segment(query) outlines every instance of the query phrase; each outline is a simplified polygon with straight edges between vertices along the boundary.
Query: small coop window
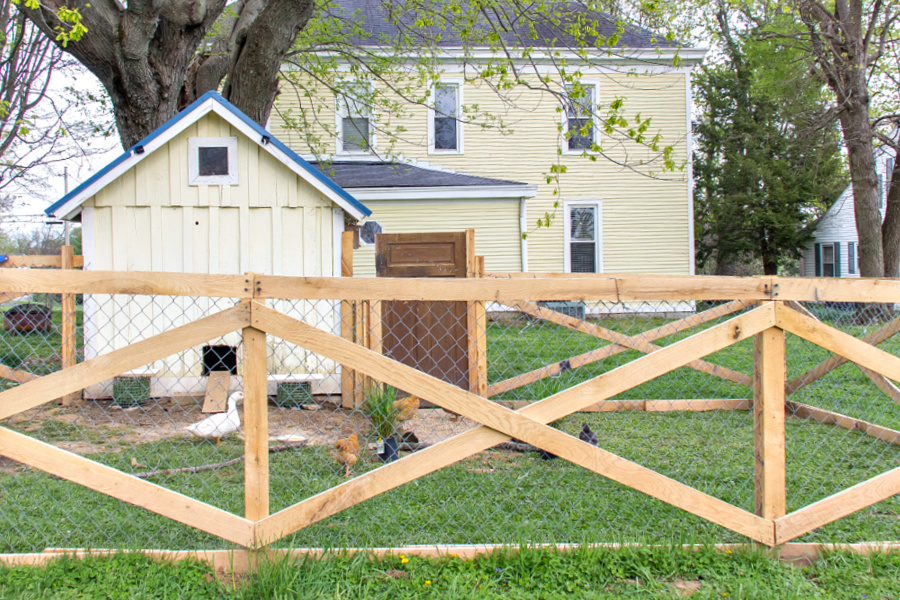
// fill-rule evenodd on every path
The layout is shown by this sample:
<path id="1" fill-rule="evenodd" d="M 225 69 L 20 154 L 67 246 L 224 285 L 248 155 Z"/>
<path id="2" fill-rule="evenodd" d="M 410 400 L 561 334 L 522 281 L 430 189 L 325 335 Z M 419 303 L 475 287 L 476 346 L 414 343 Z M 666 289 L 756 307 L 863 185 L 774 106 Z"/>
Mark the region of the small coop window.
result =
<path id="1" fill-rule="evenodd" d="M 237 137 L 223 137 L 221 138 L 189 138 L 189 185 L 238 185 L 237 150 Z"/>

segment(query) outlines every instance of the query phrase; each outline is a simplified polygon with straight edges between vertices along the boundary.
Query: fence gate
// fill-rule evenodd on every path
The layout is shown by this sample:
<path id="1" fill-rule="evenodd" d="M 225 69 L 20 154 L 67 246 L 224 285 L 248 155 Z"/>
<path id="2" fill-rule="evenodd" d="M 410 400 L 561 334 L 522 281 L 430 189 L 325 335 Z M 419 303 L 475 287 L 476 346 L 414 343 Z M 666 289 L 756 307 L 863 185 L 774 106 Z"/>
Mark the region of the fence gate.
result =
<path id="1" fill-rule="evenodd" d="M 403 302 L 384 302 L 383 317 L 383 355 L 465 389 L 470 389 L 468 303 L 464 301 L 445 302 L 425 301 Z M 459 232 L 392 234 L 376 235 L 376 277 L 427 277 L 464 278 L 476 275 L 476 262 L 474 254 L 474 230 Z"/>

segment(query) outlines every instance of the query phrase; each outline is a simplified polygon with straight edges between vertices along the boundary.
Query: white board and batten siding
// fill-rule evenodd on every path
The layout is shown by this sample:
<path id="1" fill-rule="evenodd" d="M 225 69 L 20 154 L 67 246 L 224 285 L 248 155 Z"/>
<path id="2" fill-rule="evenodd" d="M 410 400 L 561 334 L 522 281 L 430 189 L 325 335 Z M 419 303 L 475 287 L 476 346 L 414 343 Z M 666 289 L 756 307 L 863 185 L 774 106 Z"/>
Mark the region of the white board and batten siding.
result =
<path id="1" fill-rule="evenodd" d="M 97 192 L 83 204 L 85 267 L 91 269 L 233 274 L 252 273 L 298 276 L 339 276 L 340 240 L 344 212 L 316 189 L 213 112 L 209 113 Z M 95 356 L 234 305 L 236 298 L 210 299 L 155 297 L 113 297 L 96 295 L 85 301 L 86 357 Z M 238 137 L 238 184 L 218 186 L 188 184 L 188 139 L 194 137 Z M 309 373 L 334 372 L 334 366 L 284 342 L 275 342 L 269 357 L 269 374 L 299 371 Z M 277 309 L 332 331 L 336 325 L 333 307 L 298 302 L 276 301 L 269 303 Z M 152 366 L 160 377 L 200 376 L 202 365 L 199 347 L 185 358 L 175 357 Z M 238 346 L 242 337 L 239 331 L 214 342 Z"/>

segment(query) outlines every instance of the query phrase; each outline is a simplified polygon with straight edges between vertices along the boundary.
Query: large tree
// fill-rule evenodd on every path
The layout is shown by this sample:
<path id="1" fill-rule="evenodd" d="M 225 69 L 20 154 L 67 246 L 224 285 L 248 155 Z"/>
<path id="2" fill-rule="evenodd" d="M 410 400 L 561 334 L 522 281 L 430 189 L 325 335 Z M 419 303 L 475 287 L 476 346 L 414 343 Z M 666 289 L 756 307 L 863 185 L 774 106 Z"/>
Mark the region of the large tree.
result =
<path id="1" fill-rule="evenodd" d="M 828 105 L 820 83 L 802 76 L 805 55 L 757 39 L 755 28 L 734 33 L 722 1 L 716 9 L 717 35 L 723 44 L 722 61 L 704 66 L 696 80 L 695 93 L 701 116 L 697 124 L 697 150 L 695 154 L 697 238 L 698 263 L 714 263 L 718 268 L 751 255 L 761 261 L 765 274 L 775 275 L 783 260 L 798 256 L 801 248 L 811 237 L 810 224 L 843 186 L 838 134 L 833 122 L 823 127 L 812 126 Z"/>

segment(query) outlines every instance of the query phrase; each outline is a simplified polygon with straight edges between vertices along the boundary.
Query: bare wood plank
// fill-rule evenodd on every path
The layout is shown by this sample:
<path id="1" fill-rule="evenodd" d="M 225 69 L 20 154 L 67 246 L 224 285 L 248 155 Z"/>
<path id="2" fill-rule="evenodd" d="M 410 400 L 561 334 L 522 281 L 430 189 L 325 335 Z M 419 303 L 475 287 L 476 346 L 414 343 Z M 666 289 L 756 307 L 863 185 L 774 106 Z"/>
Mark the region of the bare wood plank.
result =
<path id="1" fill-rule="evenodd" d="M 619 353 L 627 351 L 628 347 L 613 344 L 608 346 L 579 355 L 566 360 L 531 371 L 491 385 L 485 395 L 489 397 L 524 386 L 542 379 L 556 375 L 567 370 L 594 363 Z M 648 341 L 653 341 L 706 323 L 714 319 L 723 317 L 753 305 L 755 303 L 739 300 L 735 300 L 721 306 L 712 308 L 644 332 L 639 336 Z"/>
<path id="2" fill-rule="evenodd" d="M 786 384 L 787 393 L 794 393 L 825 375 L 848 361 L 843 357 L 835 355 L 827 359 L 812 369 L 797 377 Z M 860 339 L 865 342 L 874 346 L 878 345 L 900 332 L 900 315 L 884 325 Z M 814 318 L 809 311 L 804 309 L 805 313 Z"/>
<path id="3" fill-rule="evenodd" d="M 416 370 L 358 347 L 327 333 L 268 309 L 253 310 L 253 325 L 280 337 L 371 374 L 378 379 L 487 425 L 450 439 L 356 478 L 273 515 L 257 524 L 257 539 L 264 542 L 272 541 L 355 504 L 513 437 L 520 439 L 631 487 L 770 545 L 773 540 L 771 522 L 605 451 L 586 444 L 544 424 L 596 402 L 633 386 L 676 368 L 700 352 L 716 351 L 771 326 L 774 316 L 770 306 L 764 306 L 650 355 L 515 412 L 510 411 Z"/>
<path id="4" fill-rule="evenodd" d="M 8 255 L 6 261 L 0 264 L 0 268 L 63 268 L 60 255 Z M 84 264 L 83 255 L 74 255 L 72 261 L 72 268 L 81 268 Z"/>
<path id="5" fill-rule="evenodd" d="M 758 334 L 755 341 L 754 416 L 754 447 L 755 467 L 754 471 L 756 514 L 768 520 L 773 520 L 782 517 L 786 512 L 785 461 L 785 411 L 784 384 L 786 371 L 784 331 L 776 328 L 770 328 Z"/>
<path id="6" fill-rule="evenodd" d="M 835 425 L 843 428 L 860 432 L 885 442 L 900 445 L 900 431 L 895 430 L 841 414 L 804 404 L 791 401 L 786 401 L 786 408 L 788 415 L 799 418 L 810 419 L 823 424 Z"/>
<path id="7" fill-rule="evenodd" d="M 822 301 L 878 303 L 895 303 L 900 301 L 900 281 L 893 279 L 870 279 L 866 278 L 852 279 L 812 278 L 772 278 L 775 299 L 784 300 L 821 302 Z"/>
<path id="8" fill-rule="evenodd" d="M 857 366 L 878 388 L 895 402 L 900 404 L 900 389 L 895 384 L 885 377 L 869 369 Z"/>
<path id="9" fill-rule="evenodd" d="M 7 293 L 0 293 L 0 304 L 13 301 L 25 295 L 25 294 L 13 292 Z"/>
<path id="10" fill-rule="evenodd" d="M 266 334 L 258 329 L 248 327 L 243 329 L 242 358 L 244 393 L 245 496 L 245 517 L 251 521 L 257 521 L 269 515 L 269 464 L 268 431 L 267 366 L 267 351 Z M 255 302 L 251 307 L 251 313 L 255 308 Z"/>
<path id="11" fill-rule="evenodd" d="M 354 328 L 353 338 L 356 344 L 365 345 L 368 339 L 366 328 L 367 323 L 368 301 L 358 301 L 353 304 L 354 312 L 353 318 Z M 362 373 L 354 372 L 354 385 L 351 392 L 351 399 L 353 408 L 360 408 L 363 403 L 364 390 L 370 389 L 372 385 L 372 380 Z"/>
<path id="12" fill-rule="evenodd" d="M 76 363 L 76 354 L 77 350 L 76 337 L 76 316 L 75 295 L 67 293 L 61 295 L 61 324 L 60 328 L 61 342 L 61 365 L 63 369 L 72 368 Z M 60 253 L 61 263 L 61 268 L 65 270 L 72 270 L 74 266 L 74 256 L 72 246 L 63 246 Z M 70 404 L 80 397 L 80 392 L 62 396 L 61 403 L 65 406 Z"/>
<path id="13" fill-rule="evenodd" d="M 231 374 L 229 371 L 211 371 L 207 379 L 206 391 L 201 411 L 203 413 L 221 413 L 227 411 L 227 399 L 230 386 Z"/>
<path id="14" fill-rule="evenodd" d="M 467 305 L 468 329 L 468 337 L 469 391 L 482 396 L 486 395 L 487 389 L 487 318 L 485 305 L 484 301 L 469 301 Z M 474 257 L 475 265 L 475 272 L 471 275 L 475 277 L 481 277 L 484 271 L 484 256 Z M 473 245 L 474 243 L 474 229 L 473 234 Z"/>
<path id="15" fill-rule="evenodd" d="M 84 362 L 66 370 L 53 373 L 0 393 L 0 420 L 53 400 L 61 394 L 66 394 L 100 382 L 124 372 L 144 366 L 149 363 L 234 331 L 248 325 L 250 318 L 249 308 L 244 303 L 234 307 L 132 344 L 126 347 Z"/>
<path id="16" fill-rule="evenodd" d="M 848 515 L 900 493 L 900 466 L 889 471 L 837 493 L 780 518 L 775 521 L 776 543 L 781 544 Z"/>
<path id="17" fill-rule="evenodd" d="M 680 411 L 699 412 L 719 410 L 729 411 L 740 410 L 750 410 L 754 403 L 748 399 L 684 399 L 682 400 L 645 400 L 643 409 L 647 412 L 667 412 Z"/>
<path id="18" fill-rule="evenodd" d="M 12 369 L 4 365 L 0 364 L 0 378 L 22 383 L 34 380 L 39 378 L 39 376 L 23 371 Z"/>
<path id="19" fill-rule="evenodd" d="M 245 546 L 251 545 L 253 525 L 250 521 L 181 494 L 146 481 L 132 477 L 120 471 L 4 428 L 0 428 L 0 454 L 27 465 L 88 488 L 198 529 L 229 541 Z"/>
<path id="20" fill-rule="evenodd" d="M 523 301 L 511 304 L 511 308 L 532 316 L 602 339 L 612 342 L 619 346 L 640 351 L 646 354 L 660 350 L 660 346 L 651 343 L 640 335 L 629 336 L 540 306 L 532 302 Z M 699 372 L 711 375 L 743 385 L 748 386 L 752 385 L 752 379 L 748 376 L 726 367 L 712 364 L 706 361 L 698 360 L 685 365 Z"/>
<path id="21" fill-rule="evenodd" d="M 776 306 L 776 325 L 781 328 L 850 360 L 877 373 L 896 381 L 900 380 L 900 359 L 874 346 L 783 306 Z"/>
<path id="22" fill-rule="evenodd" d="M 341 239 L 341 277 L 352 278 L 353 274 L 354 231 L 343 231 Z M 341 369 L 341 387 L 342 407 L 347 408 L 355 408 L 353 395 L 356 384 L 356 375 L 352 370 L 342 364 Z M 341 326 L 341 338 L 352 341 L 354 332 L 354 317 L 356 313 L 353 303 L 343 299 L 340 303 Z"/>
<path id="23" fill-rule="evenodd" d="M 607 400 L 597 404 L 585 407 L 579 412 L 614 412 L 622 410 L 644 411 L 647 401 L 643 400 Z"/>
<path id="24" fill-rule="evenodd" d="M 241 275 L 220 275 L 189 273 L 148 272 L 130 271 L 60 271 L 17 269 L 0 269 L 0 288 L 6 292 L 31 293 L 73 293 L 159 295 L 248 298 L 253 296 L 252 283 Z"/>

